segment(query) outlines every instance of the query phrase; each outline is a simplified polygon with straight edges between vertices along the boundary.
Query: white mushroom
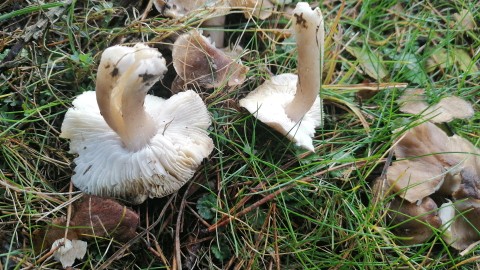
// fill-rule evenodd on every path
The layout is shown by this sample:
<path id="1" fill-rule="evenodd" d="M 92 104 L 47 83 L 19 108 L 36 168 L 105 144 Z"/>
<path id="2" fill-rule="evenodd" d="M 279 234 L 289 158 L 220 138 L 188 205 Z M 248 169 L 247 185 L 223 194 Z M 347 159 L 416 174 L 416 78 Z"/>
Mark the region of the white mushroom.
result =
<path id="1" fill-rule="evenodd" d="M 165 61 L 158 51 L 141 44 L 132 47 L 116 46 L 108 48 L 102 55 L 97 77 L 96 92 L 90 91 L 84 92 L 73 101 L 74 108 L 67 110 L 60 137 L 70 139 L 70 153 L 78 154 L 74 161 L 76 165 L 72 181 L 81 190 L 89 194 L 118 197 L 129 200 L 133 203 L 141 203 L 148 197 L 161 197 L 176 191 L 191 178 L 203 159 L 213 151 L 213 143 L 206 130 L 211 125 L 210 117 L 205 105 L 199 96 L 194 91 L 187 91 L 173 96 L 167 100 L 146 94 L 151 85 L 161 78 L 166 70 Z"/>
<path id="2" fill-rule="evenodd" d="M 62 238 L 55 241 L 52 245 L 52 249 L 56 249 L 53 254 L 56 261 L 60 261 L 63 267 L 66 268 L 72 266 L 74 263 L 75 259 L 81 259 L 85 256 L 87 248 L 87 242 L 80 240 L 75 239 L 71 240 L 66 238 Z"/>
<path id="3" fill-rule="evenodd" d="M 316 127 L 322 125 L 322 100 L 318 97 L 321 84 L 321 70 L 323 62 L 324 24 L 322 15 L 319 8 L 312 10 L 306 2 L 298 2 L 294 11 L 294 29 L 298 51 L 298 76 L 293 74 L 283 74 L 275 76 L 253 91 L 240 101 L 240 106 L 244 107 L 258 119 L 285 135 L 299 146 L 314 152 L 312 140 Z"/>

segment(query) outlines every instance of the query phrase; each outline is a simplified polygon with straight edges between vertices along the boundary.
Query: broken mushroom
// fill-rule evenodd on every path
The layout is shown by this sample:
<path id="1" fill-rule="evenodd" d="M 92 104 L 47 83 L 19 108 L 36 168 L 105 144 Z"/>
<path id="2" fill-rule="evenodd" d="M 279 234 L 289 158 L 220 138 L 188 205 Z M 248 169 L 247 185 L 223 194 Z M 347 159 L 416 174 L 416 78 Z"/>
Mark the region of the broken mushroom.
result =
<path id="1" fill-rule="evenodd" d="M 75 186 L 86 193 L 104 196 L 112 196 L 128 200 L 136 204 L 143 202 L 147 197 L 161 197 L 176 191 L 191 178 L 203 159 L 209 155 L 213 149 L 213 143 L 206 130 L 211 122 L 209 114 L 201 98 L 193 91 L 186 91 L 173 96 L 167 100 L 146 94 L 150 87 L 161 78 L 166 70 L 165 61 L 159 52 L 142 44 L 138 44 L 133 47 L 115 46 L 106 49 L 102 55 L 97 76 L 96 91 L 87 91 L 77 97 L 73 102 L 73 107 L 66 112 L 60 137 L 70 139 L 70 153 L 78 154 L 74 161 L 76 165 L 72 180 Z"/>
<path id="2" fill-rule="evenodd" d="M 322 124 L 322 100 L 318 97 L 321 84 L 321 69 L 323 60 L 324 26 L 323 18 L 319 8 L 312 10 L 306 2 L 298 2 L 294 11 L 294 29 L 298 51 L 298 76 L 290 73 L 275 76 L 247 95 L 244 99 L 240 100 L 240 106 L 244 107 L 258 119 L 286 136 L 298 145 L 310 151 L 314 151 L 312 139 L 316 128 Z"/>
<path id="3" fill-rule="evenodd" d="M 198 30 L 193 30 L 178 37 L 174 44 L 172 52 L 172 59 L 173 65 L 178 75 L 185 84 L 195 84 L 207 88 L 219 87 L 223 85 L 233 86 L 242 84 L 245 80 L 248 68 L 226 54 L 221 50 L 216 48 Z"/>
<path id="4" fill-rule="evenodd" d="M 441 205 L 439 211 L 439 215 L 441 219 L 443 232 L 442 237 L 447 244 L 458 250 L 464 250 L 476 242 L 480 240 L 480 201 L 475 199 L 469 199 L 455 202 L 450 201 Z"/>
<path id="5" fill-rule="evenodd" d="M 66 238 L 57 239 L 53 244 L 51 248 L 55 250 L 53 254 L 56 261 L 60 261 L 63 267 L 65 268 L 69 267 L 73 265 L 76 259 L 83 259 L 86 253 L 87 248 L 87 244 L 85 241 L 74 239 L 75 240 L 70 240 Z"/>
<path id="6" fill-rule="evenodd" d="M 408 245 L 413 244 L 418 244 L 424 242 L 433 236 L 434 230 L 439 228 L 442 224 L 441 220 L 438 214 L 437 204 L 429 197 L 425 197 L 420 204 L 415 203 L 411 203 L 396 196 L 390 203 L 388 211 L 388 214 L 391 224 L 395 227 L 391 230 L 398 236 L 402 242 Z"/>

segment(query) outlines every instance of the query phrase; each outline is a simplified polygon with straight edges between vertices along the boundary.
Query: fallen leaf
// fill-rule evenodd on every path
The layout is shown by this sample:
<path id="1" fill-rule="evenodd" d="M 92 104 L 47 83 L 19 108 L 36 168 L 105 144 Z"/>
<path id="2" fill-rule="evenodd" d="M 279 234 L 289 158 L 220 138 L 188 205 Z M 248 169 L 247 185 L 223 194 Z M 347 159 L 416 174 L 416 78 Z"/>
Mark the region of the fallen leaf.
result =
<path id="1" fill-rule="evenodd" d="M 383 64 L 383 60 L 381 56 L 366 47 L 361 48 L 353 46 L 349 46 L 345 49 L 350 53 L 356 58 L 360 65 L 367 75 L 379 81 L 385 78 L 388 74 L 387 70 Z"/>

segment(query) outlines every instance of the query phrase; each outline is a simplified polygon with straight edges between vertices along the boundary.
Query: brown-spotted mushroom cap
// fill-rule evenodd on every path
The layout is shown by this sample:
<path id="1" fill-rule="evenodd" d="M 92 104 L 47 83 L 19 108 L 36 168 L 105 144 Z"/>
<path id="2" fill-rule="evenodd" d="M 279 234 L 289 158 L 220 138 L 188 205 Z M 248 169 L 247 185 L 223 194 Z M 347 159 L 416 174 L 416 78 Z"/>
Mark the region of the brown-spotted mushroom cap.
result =
<path id="1" fill-rule="evenodd" d="M 323 55 L 324 29 L 322 13 L 319 8 L 312 10 L 306 2 L 298 2 L 294 11 L 294 29 L 298 51 L 298 76 L 293 74 L 283 74 L 275 76 L 247 95 L 244 99 L 240 100 L 240 106 L 244 107 L 258 119 L 286 136 L 298 145 L 310 151 L 314 151 L 312 139 L 316 128 L 322 124 L 322 102 L 319 96 L 321 81 L 321 70 Z"/>
<path id="2" fill-rule="evenodd" d="M 420 204 L 415 203 L 411 203 L 396 196 L 390 203 L 388 213 L 391 225 L 395 227 L 391 230 L 399 237 L 402 242 L 408 245 L 422 243 L 429 239 L 433 235 L 434 229 L 439 228 L 442 224 L 442 223 L 437 211 L 437 204 L 429 197 L 424 198 Z"/>
<path id="3" fill-rule="evenodd" d="M 70 152 L 78 155 L 74 160 L 76 167 L 72 180 L 75 186 L 86 193 L 97 195 L 119 197 L 139 204 L 149 197 L 161 197 L 176 191 L 191 178 L 203 159 L 209 155 L 213 149 L 213 143 L 206 130 L 210 126 L 211 120 L 205 105 L 199 96 L 193 91 L 182 92 L 166 100 L 147 94 L 151 85 L 161 78 L 166 70 L 165 61 L 159 52 L 142 44 L 138 44 L 133 47 L 115 46 L 106 49 L 102 55 L 97 76 L 96 91 L 87 91 L 77 97 L 73 102 L 74 107 L 67 110 L 60 137 L 70 139 Z"/>
<path id="4" fill-rule="evenodd" d="M 198 30 L 193 30 L 178 37 L 173 46 L 172 55 L 173 65 L 179 77 L 187 84 L 197 84 L 205 88 L 219 87 L 223 85 L 233 86 L 242 84 L 244 82 L 248 68 L 243 65 L 214 46 Z"/>

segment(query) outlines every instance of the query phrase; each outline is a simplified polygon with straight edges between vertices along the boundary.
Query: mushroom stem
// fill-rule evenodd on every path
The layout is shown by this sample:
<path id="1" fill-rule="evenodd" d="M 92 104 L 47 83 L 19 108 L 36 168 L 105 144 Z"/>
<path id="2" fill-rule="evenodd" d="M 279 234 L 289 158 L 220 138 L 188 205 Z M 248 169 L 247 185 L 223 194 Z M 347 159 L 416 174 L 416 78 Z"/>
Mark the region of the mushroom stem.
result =
<path id="1" fill-rule="evenodd" d="M 143 148 L 150 140 L 155 135 L 158 128 L 149 114 L 146 113 L 144 107 L 145 96 L 153 83 L 160 79 L 166 70 L 165 65 L 165 61 L 157 50 L 148 47 L 143 45 L 138 45 L 132 48 L 120 46 L 113 47 L 103 54 L 97 77 L 96 90 L 97 102 L 101 113 L 109 127 L 117 133 L 127 149 L 131 151 L 137 151 Z"/>
<path id="2" fill-rule="evenodd" d="M 307 2 L 298 2 L 293 12 L 294 20 L 294 30 L 296 37 L 296 41 L 298 53 L 297 67 L 298 71 L 298 80 L 296 93 L 294 99 L 285 108 L 287 114 L 289 118 L 296 122 L 300 121 L 305 114 L 310 110 L 316 99 L 321 86 L 321 77 L 323 64 L 324 46 L 324 23 L 322 14 L 318 7 L 312 10 Z M 319 106 L 323 107 L 321 101 Z"/>
<path id="3" fill-rule="evenodd" d="M 203 27 L 207 27 L 203 32 L 205 36 L 209 36 L 212 42 L 213 43 L 214 43 L 216 48 L 224 48 L 224 40 L 225 32 L 224 28 L 226 16 L 225 15 L 221 15 L 216 17 L 210 18 L 204 21 L 202 25 Z M 218 29 L 213 29 L 213 28 L 217 28 Z M 211 30 L 208 28 L 212 28 Z"/>

